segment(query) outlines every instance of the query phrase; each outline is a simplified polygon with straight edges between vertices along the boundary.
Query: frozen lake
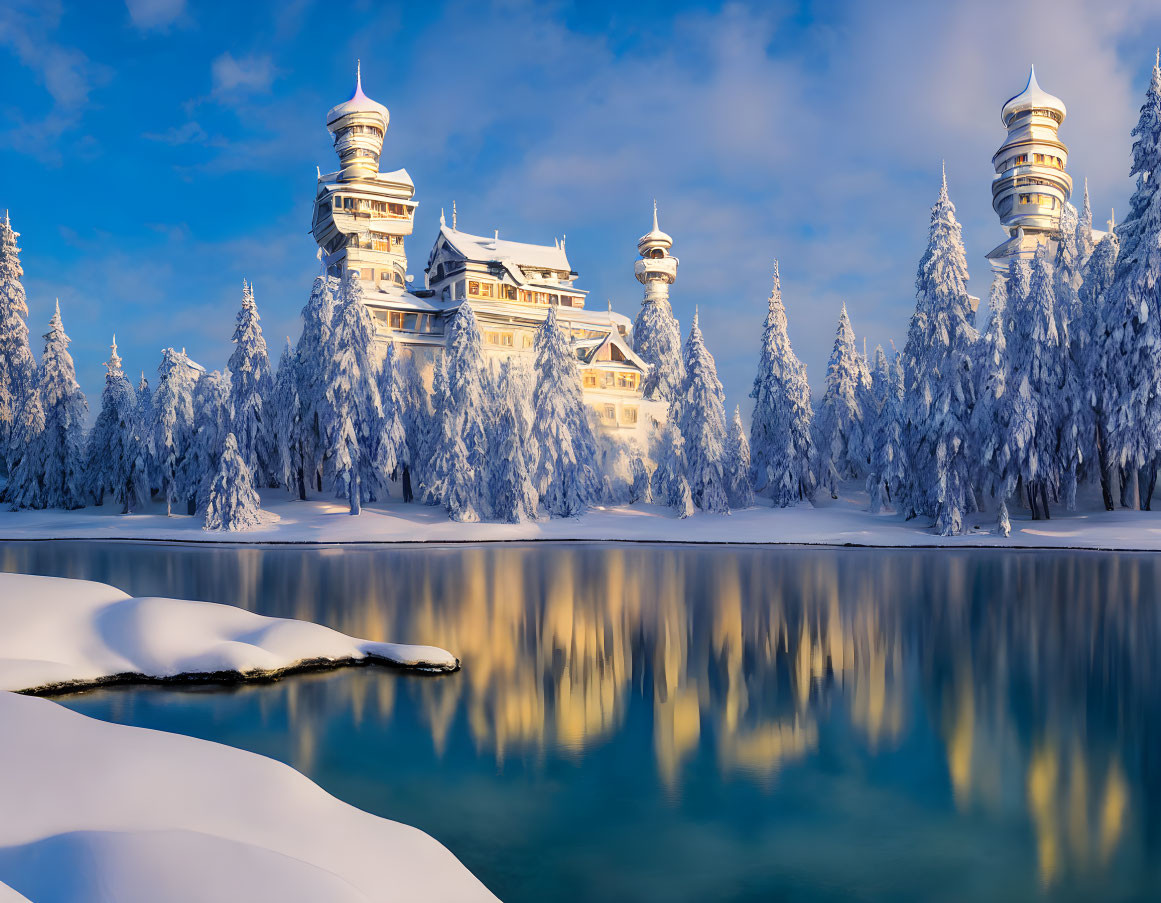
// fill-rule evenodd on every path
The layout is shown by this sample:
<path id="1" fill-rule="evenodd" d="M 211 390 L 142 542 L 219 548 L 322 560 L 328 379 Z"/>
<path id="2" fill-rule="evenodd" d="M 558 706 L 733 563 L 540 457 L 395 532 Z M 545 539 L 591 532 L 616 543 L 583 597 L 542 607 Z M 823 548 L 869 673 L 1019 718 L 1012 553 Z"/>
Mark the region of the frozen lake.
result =
<path id="1" fill-rule="evenodd" d="M 121 543 L 0 543 L 0 569 L 101 580 L 127 591 L 232 603 L 266 614 L 310 619 L 363 638 L 439 644 L 462 657 L 462 673 L 432 678 L 360 668 L 238 689 L 117 688 L 61 698 L 68 707 L 101 718 L 218 740 L 284 760 L 345 801 L 432 833 L 508 903 L 538 900 L 892 900 L 1155 899 L 1161 895 L 1161 557 L 1155 554 L 825 549 L 568 544 L 369 548 L 240 548 Z"/>

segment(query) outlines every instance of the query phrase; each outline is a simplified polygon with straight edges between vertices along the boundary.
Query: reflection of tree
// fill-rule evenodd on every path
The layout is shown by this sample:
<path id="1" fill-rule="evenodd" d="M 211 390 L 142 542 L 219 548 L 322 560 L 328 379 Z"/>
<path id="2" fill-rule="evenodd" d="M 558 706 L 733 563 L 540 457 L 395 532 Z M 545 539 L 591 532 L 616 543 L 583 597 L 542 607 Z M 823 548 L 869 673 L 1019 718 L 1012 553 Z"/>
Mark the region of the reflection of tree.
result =
<path id="1" fill-rule="evenodd" d="M 947 551 L 933 552 L 561 545 L 447 548 L 283 550 L 166 548 L 124 554 L 121 548 L 9 544 L 0 551 L 0 568 L 94 577 L 138 593 L 183 594 L 323 622 L 353 635 L 444 645 L 465 662 L 461 675 L 411 683 L 438 752 L 464 729 L 478 750 L 501 762 L 512 756 L 581 755 L 625 726 L 632 705 L 649 707 L 658 779 L 678 791 L 688 764 L 700 755 L 712 755 L 721 773 L 768 781 L 789 764 L 815 754 L 831 724 L 846 729 L 866 756 L 889 755 L 929 729 L 941 741 L 950 798 L 958 809 L 1026 819 L 1034 836 L 1041 879 L 1049 885 L 1102 868 L 1134 845 L 1128 839 L 1157 828 L 1154 812 L 1135 795 L 1156 799 L 1161 789 L 1159 720 L 1161 563 L 1156 556 Z M 378 680 L 374 697 L 350 699 L 352 717 L 388 719 L 397 683 Z M 304 685 L 291 691 L 290 714 L 336 704 Z M 307 737 L 297 754 L 308 762 L 314 753 Z"/>

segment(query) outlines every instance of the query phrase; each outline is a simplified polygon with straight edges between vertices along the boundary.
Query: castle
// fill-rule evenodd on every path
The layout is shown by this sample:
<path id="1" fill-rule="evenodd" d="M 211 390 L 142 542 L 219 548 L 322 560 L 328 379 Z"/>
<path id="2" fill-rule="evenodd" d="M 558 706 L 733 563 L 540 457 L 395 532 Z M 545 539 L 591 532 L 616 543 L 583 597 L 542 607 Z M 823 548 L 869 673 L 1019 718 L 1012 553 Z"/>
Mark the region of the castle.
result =
<path id="1" fill-rule="evenodd" d="M 408 272 L 406 240 L 412 234 L 416 209 L 415 186 L 405 169 L 380 172 L 380 158 L 390 115 L 386 107 L 364 95 L 358 68 L 353 96 L 329 110 L 326 121 L 341 165 L 337 171 L 318 175 L 312 229 L 328 274 L 357 273 L 378 334 L 384 343 L 393 340 L 427 369 L 443 348 L 445 327 L 461 304 L 469 304 L 478 322 L 488 357 L 526 356 L 531 361 L 535 331 L 554 307 L 561 327 L 568 330 L 578 361 L 584 401 L 593 409 L 601 430 L 627 438 L 642 437 L 650 416 L 664 419 L 664 405 L 644 398 L 641 389 L 648 367 L 635 353 L 628 338 L 632 320 L 621 314 L 587 307 L 587 293 L 576 285 L 578 274 L 569 263 L 563 238 L 550 245 L 531 244 L 459 231 L 454 204 L 450 226 L 441 212 L 439 231 L 428 255 L 421 289 Z M 677 259 L 669 254 L 673 240 L 658 228 L 655 206 L 652 230 L 639 240 L 635 276 L 645 285 L 645 304 L 665 297 L 676 276 Z"/>

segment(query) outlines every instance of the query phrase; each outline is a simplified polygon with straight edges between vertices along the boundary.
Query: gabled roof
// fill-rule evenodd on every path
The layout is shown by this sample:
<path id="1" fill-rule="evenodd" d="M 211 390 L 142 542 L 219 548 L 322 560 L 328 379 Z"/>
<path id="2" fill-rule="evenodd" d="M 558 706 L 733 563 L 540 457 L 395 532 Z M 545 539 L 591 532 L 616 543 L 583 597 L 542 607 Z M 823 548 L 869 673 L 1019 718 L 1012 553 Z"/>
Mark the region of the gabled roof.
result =
<path id="1" fill-rule="evenodd" d="M 564 248 L 558 245 L 546 246 L 503 240 L 493 237 L 476 236 L 442 225 L 440 231 L 440 236 L 466 259 L 481 262 L 493 262 L 507 264 L 514 264 L 522 269 L 545 269 L 572 272 Z"/>
<path id="2" fill-rule="evenodd" d="M 648 373 L 649 365 L 645 362 L 634 352 L 617 332 L 613 331 L 602 338 L 596 339 L 583 339 L 573 343 L 578 359 L 583 363 L 592 363 L 600 351 L 607 346 L 613 346 L 617 348 L 626 362 L 636 367 L 643 373 Z"/>

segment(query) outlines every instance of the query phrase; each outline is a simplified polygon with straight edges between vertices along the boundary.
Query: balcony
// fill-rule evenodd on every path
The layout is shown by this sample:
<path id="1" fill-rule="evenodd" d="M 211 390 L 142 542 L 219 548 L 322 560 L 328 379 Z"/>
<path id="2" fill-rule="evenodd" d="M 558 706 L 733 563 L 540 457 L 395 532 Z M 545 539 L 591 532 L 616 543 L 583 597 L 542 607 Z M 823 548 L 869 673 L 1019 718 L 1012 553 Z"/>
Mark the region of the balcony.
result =
<path id="1" fill-rule="evenodd" d="M 670 283 L 675 282 L 678 260 L 674 257 L 666 257 L 664 258 L 652 258 L 638 259 L 634 265 L 635 275 L 639 282 L 644 282 L 651 277 L 662 276 Z"/>

